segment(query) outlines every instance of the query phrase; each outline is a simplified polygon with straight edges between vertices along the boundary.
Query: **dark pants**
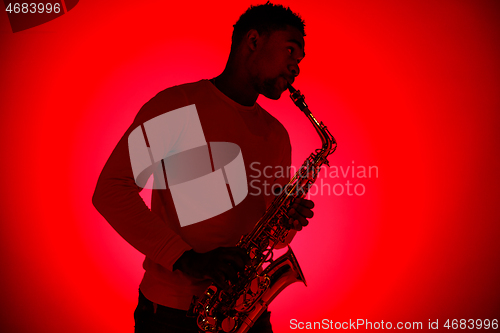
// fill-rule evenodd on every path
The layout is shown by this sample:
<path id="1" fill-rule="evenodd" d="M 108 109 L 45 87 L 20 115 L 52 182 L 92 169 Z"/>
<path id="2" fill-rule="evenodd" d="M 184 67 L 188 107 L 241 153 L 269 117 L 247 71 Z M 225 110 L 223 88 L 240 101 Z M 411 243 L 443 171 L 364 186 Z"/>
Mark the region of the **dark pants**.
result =
<path id="1" fill-rule="evenodd" d="M 139 289 L 139 298 L 138 305 L 134 313 L 135 325 L 135 333 L 199 333 L 200 331 L 196 323 L 196 318 L 186 317 L 186 311 L 181 310 L 158 305 L 155 313 L 153 303 L 146 298 Z M 266 310 L 258 319 L 248 333 L 272 333 L 272 329 L 270 321 L 270 312 Z"/>

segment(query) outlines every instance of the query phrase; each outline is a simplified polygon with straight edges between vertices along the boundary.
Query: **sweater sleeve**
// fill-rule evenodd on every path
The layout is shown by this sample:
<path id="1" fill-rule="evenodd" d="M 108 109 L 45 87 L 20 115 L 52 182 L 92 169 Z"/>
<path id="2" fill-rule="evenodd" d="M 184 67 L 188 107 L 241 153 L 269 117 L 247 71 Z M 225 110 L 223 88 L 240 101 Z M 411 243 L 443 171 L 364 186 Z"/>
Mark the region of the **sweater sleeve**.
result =
<path id="1" fill-rule="evenodd" d="M 142 189 L 136 184 L 130 159 L 128 141 L 129 134 L 146 121 L 164 113 L 164 112 L 182 107 L 188 104 L 185 95 L 180 89 L 170 88 L 160 93 L 142 107 L 132 124 L 119 141 L 105 165 L 99 177 L 92 200 L 93 204 L 98 211 L 121 236 L 136 249 L 155 262 L 172 271 L 173 265 L 183 253 L 192 248 L 182 238 L 167 226 L 160 216 L 150 210 L 139 194 Z"/>

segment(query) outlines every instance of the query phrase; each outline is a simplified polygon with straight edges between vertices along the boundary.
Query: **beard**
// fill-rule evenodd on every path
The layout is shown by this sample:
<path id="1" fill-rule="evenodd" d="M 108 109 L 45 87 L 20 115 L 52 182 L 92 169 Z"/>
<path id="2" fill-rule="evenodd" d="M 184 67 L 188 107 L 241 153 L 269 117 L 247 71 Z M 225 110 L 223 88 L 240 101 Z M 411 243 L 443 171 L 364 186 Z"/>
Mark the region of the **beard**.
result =
<path id="1" fill-rule="evenodd" d="M 264 80 L 260 88 L 261 88 L 259 93 L 270 99 L 274 100 L 278 100 L 283 92 L 284 91 L 280 82 L 281 79 L 283 79 L 282 77 L 278 77 L 276 78 L 269 78 Z"/>

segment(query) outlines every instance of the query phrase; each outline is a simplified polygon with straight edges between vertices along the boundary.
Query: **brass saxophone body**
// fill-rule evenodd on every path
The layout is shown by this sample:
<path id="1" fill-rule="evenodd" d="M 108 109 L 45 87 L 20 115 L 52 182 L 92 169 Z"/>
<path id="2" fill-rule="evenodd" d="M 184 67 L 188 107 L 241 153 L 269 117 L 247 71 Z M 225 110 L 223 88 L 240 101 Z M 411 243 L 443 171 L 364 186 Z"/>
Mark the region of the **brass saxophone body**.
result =
<path id="1" fill-rule="evenodd" d="M 250 233 L 242 237 L 237 246 L 245 249 L 252 262 L 246 266 L 237 283 L 232 284 L 226 289 L 219 288 L 214 284 L 207 288 L 204 294 L 200 298 L 194 297 L 190 311 L 191 315 L 197 316 L 197 324 L 202 332 L 247 333 L 257 319 L 280 292 L 289 285 L 295 282 L 302 282 L 306 284 L 304 276 L 289 245 L 287 253 L 273 261 L 273 249 L 280 243 L 284 242 L 289 230 L 284 221 L 288 220 L 287 212 L 296 197 L 305 197 L 312 185 L 316 180 L 320 169 L 323 164 L 329 165 L 327 157 L 335 151 L 337 145 L 334 138 L 322 122 L 318 122 L 309 110 L 303 95 L 289 84 L 290 97 L 311 122 L 321 139 L 323 146 L 310 155 L 271 204 Z"/>

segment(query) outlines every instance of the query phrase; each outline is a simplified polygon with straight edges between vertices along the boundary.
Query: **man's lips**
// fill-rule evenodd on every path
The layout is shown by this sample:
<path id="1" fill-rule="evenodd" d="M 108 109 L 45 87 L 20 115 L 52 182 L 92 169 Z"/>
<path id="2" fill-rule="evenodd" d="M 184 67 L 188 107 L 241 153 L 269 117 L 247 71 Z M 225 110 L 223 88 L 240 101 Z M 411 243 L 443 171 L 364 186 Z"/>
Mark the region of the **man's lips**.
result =
<path id="1" fill-rule="evenodd" d="M 284 76 L 282 76 L 283 80 L 284 80 L 283 91 L 287 90 L 288 86 L 289 83 L 290 85 L 294 82 L 294 78 L 293 77 L 289 78 L 288 78 Z"/>
<path id="2" fill-rule="evenodd" d="M 292 85 L 295 79 L 293 76 L 289 77 L 284 76 L 283 78 L 291 85 Z"/>

